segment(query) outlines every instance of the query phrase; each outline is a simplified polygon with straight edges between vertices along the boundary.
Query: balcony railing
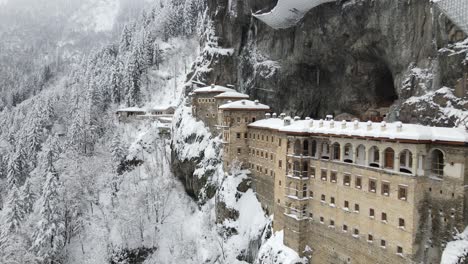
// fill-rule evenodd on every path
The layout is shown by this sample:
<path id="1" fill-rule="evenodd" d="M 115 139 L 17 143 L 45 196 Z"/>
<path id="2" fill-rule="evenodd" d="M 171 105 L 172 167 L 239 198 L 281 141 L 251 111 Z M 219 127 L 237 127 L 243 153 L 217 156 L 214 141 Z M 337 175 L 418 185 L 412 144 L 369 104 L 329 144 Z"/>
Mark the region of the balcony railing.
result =
<path id="1" fill-rule="evenodd" d="M 289 177 L 301 179 L 307 179 L 309 178 L 308 171 L 300 171 L 294 170 L 290 170 L 287 172 L 287 176 Z"/>

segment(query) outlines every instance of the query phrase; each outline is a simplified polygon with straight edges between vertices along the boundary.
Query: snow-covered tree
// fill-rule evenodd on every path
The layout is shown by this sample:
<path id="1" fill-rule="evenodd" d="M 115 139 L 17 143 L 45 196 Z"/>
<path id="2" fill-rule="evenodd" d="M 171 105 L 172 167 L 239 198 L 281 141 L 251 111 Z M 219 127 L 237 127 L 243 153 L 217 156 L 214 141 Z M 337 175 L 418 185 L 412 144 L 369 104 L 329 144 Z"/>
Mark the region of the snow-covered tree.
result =
<path id="1" fill-rule="evenodd" d="M 32 212 L 34 203 L 36 198 L 34 193 L 33 192 L 30 180 L 31 179 L 27 179 L 21 189 L 21 202 L 23 209 L 24 214 L 28 214 Z"/>
<path id="2" fill-rule="evenodd" d="M 11 187 L 10 194 L 8 198 L 7 203 L 5 215 L 5 229 L 9 232 L 15 233 L 19 231 L 23 220 L 25 215 L 24 208 L 20 194 L 16 184 L 13 184 Z"/>

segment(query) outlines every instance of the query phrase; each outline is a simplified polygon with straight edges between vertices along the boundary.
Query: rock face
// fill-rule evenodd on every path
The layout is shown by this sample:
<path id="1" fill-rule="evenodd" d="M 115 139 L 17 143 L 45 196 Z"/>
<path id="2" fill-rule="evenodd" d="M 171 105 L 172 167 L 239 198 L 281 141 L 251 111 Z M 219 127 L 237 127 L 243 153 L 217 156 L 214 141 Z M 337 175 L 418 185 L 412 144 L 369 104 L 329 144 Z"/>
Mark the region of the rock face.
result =
<path id="1" fill-rule="evenodd" d="M 252 17 L 251 13 L 260 10 L 268 10 L 275 6 L 276 1 L 268 0 L 239 1 L 233 0 L 209 0 L 209 10 L 222 46 L 235 49 L 235 55 L 220 61 L 214 66 L 209 79 L 214 82 L 237 84 L 242 90 L 272 106 L 277 111 L 283 111 L 291 114 L 321 118 L 326 114 L 348 113 L 360 117 L 368 110 L 387 109 L 389 120 L 400 119 L 408 123 L 412 117 L 399 117 L 399 111 L 405 108 L 404 101 L 413 96 L 420 96 L 444 86 L 455 87 L 457 81 L 462 75 L 462 65 L 467 52 L 454 53 L 440 50 L 448 45 L 451 30 L 449 22 L 428 0 L 383 0 L 379 1 L 357 0 L 340 1 L 322 5 L 311 10 L 297 26 L 282 30 L 275 30 Z M 439 124 L 450 126 L 453 122 Z"/>

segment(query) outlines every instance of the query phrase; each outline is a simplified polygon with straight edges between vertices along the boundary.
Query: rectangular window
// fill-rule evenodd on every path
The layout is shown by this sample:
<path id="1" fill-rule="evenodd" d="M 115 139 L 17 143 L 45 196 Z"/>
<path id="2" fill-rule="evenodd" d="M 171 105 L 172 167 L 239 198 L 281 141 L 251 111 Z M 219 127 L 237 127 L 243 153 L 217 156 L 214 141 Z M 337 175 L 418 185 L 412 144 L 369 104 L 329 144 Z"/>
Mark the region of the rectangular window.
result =
<path id="1" fill-rule="evenodd" d="M 335 171 L 331 171 L 330 180 L 332 183 L 336 183 L 337 181 L 337 172 Z"/>
<path id="2" fill-rule="evenodd" d="M 403 248 L 399 246 L 397 246 L 397 254 L 403 254 Z"/>
<path id="3" fill-rule="evenodd" d="M 247 139 L 248 138 L 248 134 L 246 133 L 244 133 L 244 138 Z"/>
<path id="4" fill-rule="evenodd" d="M 278 163 L 278 167 L 281 168 L 282 168 L 282 160 L 279 160 Z"/>
<path id="5" fill-rule="evenodd" d="M 313 191 L 309 191 L 309 197 L 313 198 L 314 196 L 314 195 Z"/>
<path id="6" fill-rule="evenodd" d="M 335 224 L 334 220 L 330 220 L 330 227 L 334 227 L 335 225 Z"/>
<path id="7" fill-rule="evenodd" d="M 380 245 L 381 247 L 385 248 L 386 246 L 386 240 L 383 240 L 382 238 Z"/>
<path id="8" fill-rule="evenodd" d="M 343 185 L 348 186 L 350 186 L 351 180 L 351 175 L 349 174 L 345 174 L 343 178 Z"/>
<path id="9" fill-rule="evenodd" d="M 240 123 L 241 122 L 241 118 L 239 117 L 237 117 L 237 123 Z"/>
<path id="10" fill-rule="evenodd" d="M 376 185 L 376 180 L 372 179 L 369 179 L 369 192 L 375 193 L 377 188 L 376 189 L 377 183 Z"/>
<path id="11" fill-rule="evenodd" d="M 326 196 L 322 194 L 321 197 L 321 201 L 325 202 L 326 197 L 324 197 Z"/>
<path id="12" fill-rule="evenodd" d="M 405 228 L 405 220 L 403 218 L 399 218 L 399 227 L 401 228 Z"/>
<path id="13" fill-rule="evenodd" d="M 372 234 L 368 234 L 368 242 L 373 242 L 373 235 Z"/>
<path id="14" fill-rule="evenodd" d="M 348 209 L 349 207 L 349 202 L 348 201 L 344 201 L 344 209 Z"/>
<path id="15" fill-rule="evenodd" d="M 335 203 L 335 198 L 333 197 L 330 198 L 330 202 L 333 206 Z"/>
<path id="16" fill-rule="evenodd" d="M 387 214 L 383 212 L 382 212 L 381 216 L 381 220 L 385 222 L 387 221 Z"/>
<path id="17" fill-rule="evenodd" d="M 353 232 L 353 235 L 356 237 L 360 236 L 359 235 L 359 229 L 355 228 Z"/>
<path id="18" fill-rule="evenodd" d="M 281 138 L 279 138 L 278 141 L 278 146 L 281 146 L 282 145 Z"/>
<path id="19" fill-rule="evenodd" d="M 360 211 L 360 207 L 359 204 L 355 204 L 354 209 L 355 212 L 359 212 Z"/>
<path id="20" fill-rule="evenodd" d="M 263 142 L 264 139 L 264 135 L 261 135 L 261 139 Z"/>
<path id="21" fill-rule="evenodd" d="M 241 133 L 236 133 L 236 138 L 239 139 L 241 138 Z"/>
<path id="22" fill-rule="evenodd" d="M 310 177 L 315 178 L 316 174 L 316 168 L 314 167 L 310 167 Z"/>
<path id="23" fill-rule="evenodd" d="M 362 178 L 360 176 L 356 176 L 355 187 L 359 189 L 362 189 Z"/>
<path id="24" fill-rule="evenodd" d="M 321 180 L 323 181 L 327 181 L 327 170 L 323 169 L 321 171 Z"/>
<path id="25" fill-rule="evenodd" d="M 237 148 L 237 154 L 240 155 L 241 153 L 241 148 Z"/>
<path id="26" fill-rule="evenodd" d="M 382 195 L 387 196 L 389 196 L 390 192 L 390 183 L 386 182 L 383 182 L 382 185 L 382 189 L 381 191 Z"/>
<path id="27" fill-rule="evenodd" d="M 374 209 L 370 208 L 369 211 L 369 217 L 374 218 L 375 217 L 375 213 Z"/>
<path id="28" fill-rule="evenodd" d="M 248 118 L 246 117 L 244 117 L 244 122 L 247 123 L 248 123 Z"/>
<path id="29" fill-rule="evenodd" d="M 348 230 L 348 226 L 347 225 L 343 225 L 343 229 L 342 227 L 343 232 L 347 232 Z"/>
<path id="30" fill-rule="evenodd" d="M 324 217 L 320 217 L 320 223 L 323 224 L 324 222 Z"/>
<path id="31" fill-rule="evenodd" d="M 399 185 L 398 188 L 398 199 L 405 201 L 407 200 L 407 187 L 405 186 Z"/>
<path id="32" fill-rule="evenodd" d="M 270 156 L 270 160 L 273 160 L 273 154 L 271 152 Z"/>
<path id="33" fill-rule="evenodd" d="M 274 140 L 274 136 L 271 137 L 271 141 L 273 144 Z"/>

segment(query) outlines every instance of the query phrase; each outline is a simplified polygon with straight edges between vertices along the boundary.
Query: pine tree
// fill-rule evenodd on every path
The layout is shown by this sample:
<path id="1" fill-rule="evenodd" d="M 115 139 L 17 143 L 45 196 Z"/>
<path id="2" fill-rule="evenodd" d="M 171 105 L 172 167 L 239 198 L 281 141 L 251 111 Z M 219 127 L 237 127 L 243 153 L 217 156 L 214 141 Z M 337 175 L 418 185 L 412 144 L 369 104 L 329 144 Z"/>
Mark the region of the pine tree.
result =
<path id="1" fill-rule="evenodd" d="M 21 189 L 21 199 L 23 208 L 23 212 L 26 214 L 28 214 L 32 212 L 34 203 L 35 201 L 35 196 L 32 189 L 31 188 L 31 183 L 29 179 L 28 178 L 25 182 L 25 183 Z"/>
<path id="2" fill-rule="evenodd" d="M 21 171 L 23 168 L 22 164 L 21 155 L 17 152 L 11 154 L 7 169 L 7 179 L 8 187 L 11 188 L 15 185 L 18 185 L 20 181 L 20 175 Z"/>
<path id="3" fill-rule="evenodd" d="M 33 235 L 33 243 L 32 247 L 38 259 L 42 263 L 56 263 L 60 252 L 64 245 L 65 241 L 65 228 L 62 204 L 60 200 L 59 190 L 60 186 L 58 174 L 53 166 L 50 160 L 46 176 L 46 181 L 43 188 L 43 192 L 41 197 L 40 218 L 36 230 Z"/>
<path id="4" fill-rule="evenodd" d="M 24 218 L 25 213 L 23 209 L 23 206 L 19 191 L 15 183 L 11 188 L 9 197 L 8 197 L 5 216 L 5 227 L 8 232 L 13 232 L 15 233 L 19 231 L 22 222 Z"/>
<path id="5" fill-rule="evenodd" d="M 112 160 L 115 163 L 120 163 L 125 157 L 126 156 L 125 151 L 118 135 L 115 135 L 112 140 L 111 146 Z"/>

